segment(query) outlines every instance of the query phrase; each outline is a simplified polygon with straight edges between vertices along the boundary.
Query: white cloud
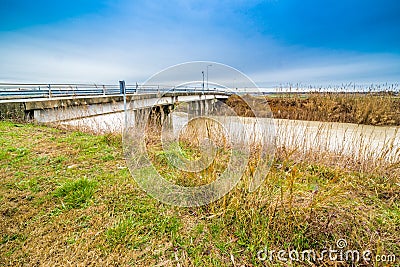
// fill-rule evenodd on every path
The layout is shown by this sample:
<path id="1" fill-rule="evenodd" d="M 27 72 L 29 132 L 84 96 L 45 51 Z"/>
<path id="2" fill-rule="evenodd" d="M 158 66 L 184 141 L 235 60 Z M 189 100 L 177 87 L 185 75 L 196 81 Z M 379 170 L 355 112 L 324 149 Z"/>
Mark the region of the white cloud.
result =
<path id="1" fill-rule="evenodd" d="M 326 57 L 323 54 L 319 55 L 314 55 L 313 58 L 306 59 L 302 62 L 296 62 L 292 67 L 289 63 L 284 67 L 256 72 L 250 75 L 252 78 L 260 84 L 269 85 L 276 85 L 280 83 L 293 83 L 316 84 L 332 84 L 346 82 L 373 83 L 390 82 L 398 82 L 400 75 L 400 58 L 394 55 L 381 54 L 371 55 L 365 55 L 343 54 L 339 57 L 334 58 L 330 57 Z"/>
<path id="2" fill-rule="evenodd" d="M 271 84 L 291 82 L 317 83 L 322 82 L 353 81 L 391 81 L 400 77 L 400 61 L 398 56 L 390 55 L 368 55 L 339 51 L 332 51 L 285 45 L 266 36 L 261 36 L 249 29 L 248 33 L 239 32 L 226 26 L 212 23 L 214 17 L 221 12 L 232 12 L 232 10 L 219 9 L 217 4 L 211 8 L 197 9 L 190 3 L 183 1 L 171 2 L 170 6 L 162 5 L 151 2 L 143 2 L 138 6 L 137 2 L 123 1 L 118 4 L 113 4 L 107 14 L 90 15 L 53 24 L 27 28 L 14 33 L 0 33 L 0 81 L 17 82 L 64 82 L 115 83 L 119 80 L 124 79 L 131 83 L 144 81 L 153 74 L 171 65 L 196 60 L 215 61 L 230 65 L 244 72 L 256 81 Z M 235 1 L 235 5 L 242 5 L 243 1 Z M 159 16 L 164 12 L 170 12 L 168 16 Z M 221 6 L 230 6 L 224 2 Z M 234 13 L 230 18 L 235 20 Z"/>

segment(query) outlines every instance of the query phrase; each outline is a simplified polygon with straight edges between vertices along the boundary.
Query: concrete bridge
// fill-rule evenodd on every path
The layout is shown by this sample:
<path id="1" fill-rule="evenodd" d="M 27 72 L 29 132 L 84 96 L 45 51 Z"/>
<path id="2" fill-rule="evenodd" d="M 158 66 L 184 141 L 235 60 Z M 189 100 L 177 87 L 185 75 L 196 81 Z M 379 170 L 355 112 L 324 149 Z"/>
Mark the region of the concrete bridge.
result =
<path id="1" fill-rule="evenodd" d="M 208 90 L 206 91 L 202 88 L 182 88 L 153 86 L 153 88 L 140 88 L 136 84 L 133 88 L 126 88 L 124 82 L 120 82 L 119 91 L 115 87 L 111 89 L 105 87 L 88 88 L 79 90 L 78 86 L 74 87 L 68 87 L 63 91 L 53 91 L 56 86 L 49 85 L 45 91 L 46 95 L 39 95 L 38 91 L 44 92 L 39 86 L 39 89 L 10 90 L 0 88 L 0 119 L 7 119 L 32 120 L 40 123 L 59 122 L 108 114 L 122 112 L 126 109 L 132 109 L 136 112 L 147 111 L 154 115 L 161 115 L 157 117 L 163 118 L 167 116 L 176 104 L 186 102 L 189 106 L 190 114 L 198 115 L 205 114 L 213 109 L 214 103 L 218 100 L 224 100 L 229 97 L 229 93 L 219 90 Z"/>

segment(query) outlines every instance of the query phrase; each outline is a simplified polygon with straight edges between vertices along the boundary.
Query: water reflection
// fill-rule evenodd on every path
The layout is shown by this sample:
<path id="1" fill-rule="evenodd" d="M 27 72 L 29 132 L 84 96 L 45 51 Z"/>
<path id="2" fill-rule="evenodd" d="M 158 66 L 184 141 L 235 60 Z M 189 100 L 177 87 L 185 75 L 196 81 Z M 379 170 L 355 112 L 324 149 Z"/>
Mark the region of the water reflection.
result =
<path id="1" fill-rule="evenodd" d="M 229 138 L 233 141 L 243 140 L 247 138 L 261 138 L 256 133 L 265 133 L 265 129 L 260 129 L 256 127 L 265 127 L 269 130 L 273 129 L 272 122 L 275 126 L 276 134 L 276 143 L 277 147 L 295 148 L 305 151 L 309 150 L 316 151 L 330 151 L 336 153 L 344 154 L 360 158 L 365 158 L 382 157 L 391 162 L 398 162 L 400 153 L 400 127 L 390 127 L 352 124 L 344 123 L 318 122 L 261 118 L 225 117 L 214 117 L 221 121 L 225 121 L 226 132 L 230 134 Z M 123 128 L 124 117 L 124 113 L 122 112 L 68 121 L 62 123 L 101 133 L 112 132 L 121 132 Z M 172 117 L 174 135 L 177 135 L 182 128 L 188 121 L 188 117 L 186 113 L 180 112 L 173 112 Z M 254 133 L 243 136 L 244 130 Z M 260 123 L 256 124 L 254 120 L 259 120 Z"/>

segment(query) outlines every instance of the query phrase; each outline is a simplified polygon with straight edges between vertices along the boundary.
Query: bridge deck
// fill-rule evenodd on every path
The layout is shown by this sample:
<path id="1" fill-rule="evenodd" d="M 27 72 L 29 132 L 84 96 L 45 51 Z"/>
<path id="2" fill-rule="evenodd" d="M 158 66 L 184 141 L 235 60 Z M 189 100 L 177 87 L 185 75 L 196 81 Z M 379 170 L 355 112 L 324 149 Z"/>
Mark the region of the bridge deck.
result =
<path id="1" fill-rule="evenodd" d="M 119 112 L 124 111 L 124 95 L 119 94 L 115 95 L 66 96 L 49 98 L 34 98 L 12 99 L 6 99 L 0 100 L 0 119 L 12 118 L 13 119 L 32 119 L 43 122 L 45 117 L 60 118 L 57 120 L 64 120 L 74 118 Z M 229 94 L 220 92 L 213 92 L 177 92 L 134 94 L 126 94 L 127 108 L 139 109 L 150 108 L 156 105 L 173 105 L 179 102 L 189 102 L 206 101 L 214 99 L 224 99 L 228 98 Z M 65 112 L 67 108 L 69 112 Z"/>

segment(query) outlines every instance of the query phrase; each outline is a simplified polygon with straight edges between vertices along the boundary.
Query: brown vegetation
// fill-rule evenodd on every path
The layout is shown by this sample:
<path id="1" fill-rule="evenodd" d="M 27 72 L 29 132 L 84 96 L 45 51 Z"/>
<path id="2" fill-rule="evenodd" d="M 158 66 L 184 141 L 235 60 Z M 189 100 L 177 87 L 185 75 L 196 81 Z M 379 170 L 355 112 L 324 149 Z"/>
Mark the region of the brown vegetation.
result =
<path id="1" fill-rule="evenodd" d="M 315 140 L 322 146 L 319 151 L 304 151 L 305 141 L 292 148 L 288 145 L 278 146 L 270 169 L 264 173 L 265 180 L 255 192 L 247 190 L 253 179 L 257 153 L 251 155 L 242 178 L 235 188 L 217 201 L 204 206 L 186 208 L 167 205 L 149 196 L 138 186 L 128 170 L 122 151 L 121 135 L 98 135 L 67 128 L 57 129 L 37 125 L 0 122 L 0 221 L 0 266 L 257 266 L 282 266 L 286 263 L 276 260 L 259 261 L 256 252 L 267 247 L 270 251 L 315 249 L 318 253 L 329 247 L 336 248 L 336 240 L 345 239 L 348 244 L 346 249 L 371 250 L 374 255 L 400 255 L 399 236 L 400 211 L 398 201 L 400 194 L 399 171 L 399 149 L 394 153 L 395 163 L 385 162 L 385 155 L 393 150 L 397 132 L 373 163 L 364 155 L 370 150 L 359 150 L 361 156 L 325 152 L 323 141 Z M 239 152 L 226 144 L 220 129 L 208 121 L 193 120 L 182 132 L 179 140 L 163 148 L 160 139 L 147 134 L 147 155 L 158 172 L 171 182 L 186 186 L 198 186 L 214 181 L 226 168 L 230 155 Z M 174 167 L 168 159 L 170 155 L 181 155 L 189 161 L 202 161 L 201 142 L 206 136 L 217 145 L 215 160 L 205 170 L 198 172 L 184 172 Z M 255 116 L 238 96 L 233 96 L 226 102 L 245 116 Z M 325 257 L 321 262 L 295 262 L 296 266 L 349 266 L 351 262 L 331 262 Z M 278 125 L 278 137 L 289 142 L 294 139 L 283 123 Z M 263 104 L 264 98 L 245 97 L 253 104 Z M 304 100 L 299 98 L 282 99 L 282 103 L 294 100 L 295 106 Z M 324 113 L 322 108 L 308 118 L 315 120 Z M 331 135 L 330 129 L 320 128 L 321 135 Z M 268 116 L 268 110 L 262 110 L 261 115 Z M 275 114 L 277 105 L 270 105 Z M 316 99 L 315 103 L 328 102 Z M 372 108 L 380 102 L 372 102 Z M 368 264 L 380 264 L 374 260 Z"/>
<path id="2" fill-rule="evenodd" d="M 227 105 L 233 108 L 238 115 L 243 116 L 254 116 L 248 105 L 244 102 L 252 101 L 255 104 L 255 108 L 259 107 L 263 108 L 264 99 L 266 99 L 273 114 L 274 118 L 317 121 L 338 122 L 374 125 L 389 125 L 396 126 L 400 125 L 400 98 L 389 94 L 362 94 L 340 93 L 311 93 L 302 98 L 298 95 L 290 95 L 259 97 L 254 97 L 247 95 L 240 97 L 236 95 L 232 95 L 227 101 Z"/>

